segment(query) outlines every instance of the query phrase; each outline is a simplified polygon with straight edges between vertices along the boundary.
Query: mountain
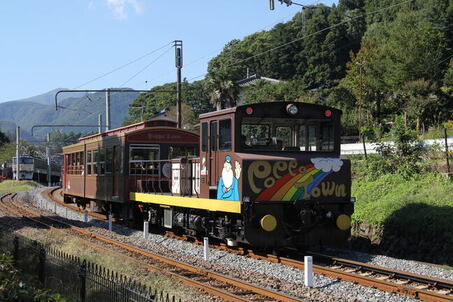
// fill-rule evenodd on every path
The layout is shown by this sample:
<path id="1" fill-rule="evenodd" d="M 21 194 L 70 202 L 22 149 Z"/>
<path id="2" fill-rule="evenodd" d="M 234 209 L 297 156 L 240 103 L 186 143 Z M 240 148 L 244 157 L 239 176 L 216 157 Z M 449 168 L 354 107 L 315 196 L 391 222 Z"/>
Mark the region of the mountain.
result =
<path id="1" fill-rule="evenodd" d="M 58 110 L 55 109 L 54 100 L 55 92 L 61 89 L 56 89 L 41 95 L 20 100 L 0 103 L 0 131 L 7 133 L 14 136 L 16 124 L 21 127 L 22 134 L 22 138 L 28 140 L 34 140 L 30 136 L 32 127 L 38 125 L 75 125 L 79 124 L 88 125 L 98 125 L 98 114 L 102 114 L 103 123 L 105 126 L 105 93 L 79 94 L 75 98 L 73 93 L 61 93 L 58 98 Z M 136 92 L 112 92 L 110 98 L 111 110 L 111 128 L 119 127 L 128 114 L 128 105 L 140 94 Z M 46 128 L 38 127 L 34 129 L 34 136 L 39 136 L 41 141 L 47 132 L 56 131 L 71 132 L 69 131 L 86 133 L 97 131 L 97 127 L 72 127 Z"/>
<path id="2" fill-rule="evenodd" d="M 13 102 L 30 102 L 42 104 L 46 105 L 50 105 L 55 103 L 55 95 L 58 91 L 63 90 L 68 90 L 65 88 L 58 88 L 53 90 L 52 90 L 43 94 L 27 98 L 17 100 L 13 100 Z M 71 97 L 82 97 L 86 94 L 81 92 L 78 92 L 74 93 L 61 93 L 58 97 L 59 100 L 63 100 L 68 98 Z"/>

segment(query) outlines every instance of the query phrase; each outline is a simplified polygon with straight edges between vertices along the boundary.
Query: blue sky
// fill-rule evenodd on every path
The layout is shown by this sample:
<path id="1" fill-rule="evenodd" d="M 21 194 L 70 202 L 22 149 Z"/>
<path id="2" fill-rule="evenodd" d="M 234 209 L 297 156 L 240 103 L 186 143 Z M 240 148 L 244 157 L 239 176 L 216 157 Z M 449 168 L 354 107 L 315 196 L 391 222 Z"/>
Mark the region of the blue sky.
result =
<path id="1" fill-rule="evenodd" d="M 159 0 L 15 0 L 0 2 L 0 102 L 24 98 L 40 94 L 56 88 L 101 89 L 107 87 L 118 87 L 122 85 L 136 89 L 149 89 L 154 86 L 175 80 L 174 51 L 168 44 L 174 40 L 183 40 L 184 60 L 182 76 L 188 79 L 203 75 L 206 71 L 208 61 L 220 52 L 224 45 L 232 39 L 240 39 L 254 32 L 272 28 L 276 23 L 289 21 L 301 8 L 297 5 L 288 7 L 275 0 L 275 11 L 268 10 L 268 0 Z M 128 66 L 107 76 L 83 86 L 81 85 L 156 49 L 159 50 Z M 339 2 L 336 0 L 312 1 L 300 0 L 301 4 L 323 3 L 327 5 Z"/>

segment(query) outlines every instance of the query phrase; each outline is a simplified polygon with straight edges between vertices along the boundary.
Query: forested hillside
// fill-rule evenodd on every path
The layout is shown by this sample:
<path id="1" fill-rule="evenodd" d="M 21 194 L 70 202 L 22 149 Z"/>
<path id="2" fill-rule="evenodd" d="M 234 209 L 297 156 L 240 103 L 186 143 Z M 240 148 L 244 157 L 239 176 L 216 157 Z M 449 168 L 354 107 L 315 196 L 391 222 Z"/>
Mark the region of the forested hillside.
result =
<path id="1" fill-rule="evenodd" d="M 103 114 L 103 123 L 105 123 L 105 93 L 94 93 L 89 95 L 78 93 L 73 94 L 67 93 L 60 94 L 58 100 L 59 109 L 55 110 L 54 100 L 55 90 L 43 95 L 27 99 L 0 103 L 0 131 L 5 133 L 14 140 L 16 124 L 21 127 L 22 134 L 22 138 L 26 140 L 32 141 L 33 139 L 30 135 L 32 127 L 36 125 L 51 124 L 71 124 L 98 125 L 98 113 Z M 140 94 L 136 92 L 124 92 L 120 93 L 111 93 L 111 121 L 112 127 L 119 127 L 123 121 L 127 117 L 128 105 Z M 56 130 L 67 132 L 72 131 L 86 133 L 98 130 L 94 127 L 74 128 L 35 128 L 35 136 L 45 137 L 45 133 Z"/>
<path id="2" fill-rule="evenodd" d="M 343 110 L 344 134 L 355 135 L 360 128 L 378 129 L 370 135 L 380 136 L 397 116 L 403 116 L 407 125 L 420 131 L 440 125 L 447 120 L 452 112 L 453 78 L 453 1 L 449 0 L 340 0 L 338 6 L 329 7 L 321 5 L 305 8 L 288 22 L 275 25 L 271 30 L 254 33 L 241 40 L 233 40 L 226 44 L 222 52 L 208 63 L 208 74 L 203 80 L 183 84 L 183 101 L 193 108 L 194 115 L 211 110 L 236 105 L 240 91 L 244 103 L 268 102 L 276 100 L 299 101 L 329 105 Z M 151 116 L 175 104 L 174 94 L 145 94 L 131 104 L 129 111 L 131 117 L 126 123 L 137 121 Z M 246 77 L 247 71 L 282 81 L 278 84 L 260 83 L 241 89 L 236 82 Z M 153 90 L 174 89 L 174 83 L 168 83 Z M 195 123 L 197 118 L 188 118 L 186 123 Z"/>

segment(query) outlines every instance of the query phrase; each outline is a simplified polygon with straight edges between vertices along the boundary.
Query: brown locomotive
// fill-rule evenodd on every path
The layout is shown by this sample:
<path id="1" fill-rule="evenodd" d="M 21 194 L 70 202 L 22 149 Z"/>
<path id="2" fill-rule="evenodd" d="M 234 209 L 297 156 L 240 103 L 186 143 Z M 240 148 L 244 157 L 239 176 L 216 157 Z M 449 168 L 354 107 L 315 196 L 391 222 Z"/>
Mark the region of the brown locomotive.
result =
<path id="1" fill-rule="evenodd" d="M 342 245 L 350 235 L 350 218 L 352 214 L 350 161 L 340 158 L 341 111 L 329 107 L 303 103 L 276 102 L 240 106 L 200 115 L 200 136 L 177 128 L 172 121 L 149 121 L 117 129 L 104 133 L 84 138 L 77 144 L 64 148 L 65 156 L 64 196 L 66 200 L 72 199 L 83 204 L 89 203 L 97 210 L 111 211 L 123 218 L 147 219 L 152 224 L 194 235 L 207 235 L 224 240 L 231 244 L 238 242 L 246 243 L 256 247 L 275 248 L 290 246 Z"/>

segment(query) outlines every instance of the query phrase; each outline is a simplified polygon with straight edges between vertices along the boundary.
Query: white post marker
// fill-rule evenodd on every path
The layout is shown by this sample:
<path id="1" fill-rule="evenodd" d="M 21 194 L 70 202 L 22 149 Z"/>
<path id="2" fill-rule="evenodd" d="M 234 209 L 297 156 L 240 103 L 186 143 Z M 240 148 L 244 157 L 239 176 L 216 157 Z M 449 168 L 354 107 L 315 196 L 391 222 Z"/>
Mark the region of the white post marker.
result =
<path id="1" fill-rule="evenodd" d="M 112 221 L 113 215 L 110 213 L 109 212 L 108 219 L 108 227 L 109 231 L 112 231 Z"/>
<path id="2" fill-rule="evenodd" d="M 58 204 L 54 203 L 54 212 L 56 215 L 57 211 L 57 205 Z"/>
<path id="3" fill-rule="evenodd" d="M 88 214 L 86 211 L 84 214 L 84 222 L 87 223 L 88 223 Z"/>
<path id="4" fill-rule="evenodd" d="M 312 256 L 304 256 L 304 285 L 308 287 L 313 287 L 313 270 L 312 265 L 313 267 L 313 261 Z"/>
<path id="5" fill-rule="evenodd" d="M 66 218 L 67 220 L 68 216 L 68 209 L 69 208 L 65 207 L 65 210 L 66 214 L 65 212 Z"/>
<path id="6" fill-rule="evenodd" d="M 143 228 L 143 237 L 144 239 L 148 239 L 149 233 L 149 223 L 148 221 L 144 221 Z"/>
<path id="7" fill-rule="evenodd" d="M 209 239 L 208 237 L 204 237 L 204 260 L 206 260 L 207 262 L 209 255 Z"/>

